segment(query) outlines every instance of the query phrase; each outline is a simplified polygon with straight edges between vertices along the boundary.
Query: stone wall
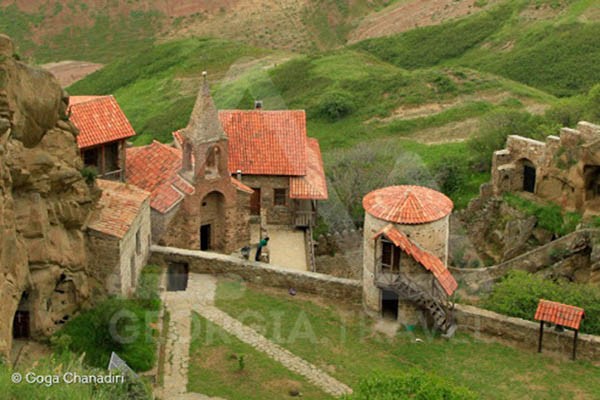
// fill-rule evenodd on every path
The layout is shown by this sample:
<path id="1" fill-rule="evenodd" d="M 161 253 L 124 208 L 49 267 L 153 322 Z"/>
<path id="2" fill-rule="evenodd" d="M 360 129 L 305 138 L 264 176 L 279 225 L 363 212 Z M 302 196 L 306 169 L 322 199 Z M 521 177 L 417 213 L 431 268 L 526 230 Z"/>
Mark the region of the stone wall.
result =
<path id="1" fill-rule="evenodd" d="M 247 281 L 262 285 L 283 288 L 294 288 L 299 292 L 310 293 L 345 302 L 360 303 L 362 295 L 362 285 L 361 281 L 333 277 L 323 274 L 286 269 L 275 265 L 249 261 L 234 257 L 210 252 L 195 251 L 158 246 L 152 246 L 150 263 L 166 267 L 171 263 L 188 263 L 190 272 L 199 273 L 230 275 L 238 276 Z"/>
<path id="2" fill-rule="evenodd" d="M 149 256 L 151 241 L 151 225 L 149 199 L 147 199 L 140 208 L 140 212 L 134 220 L 129 230 L 122 239 L 119 246 L 120 256 L 120 261 L 118 265 L 120 266 L 120 288 L 119 295 L 128 296 L 134 293 L 142 269 L 146 264 Z M 134 275 L 132 278 L 132 271 Z"/>
<path id="3" fill-rule="evenodd" d="M 477 338 L 499 340 L 512 346 L 532 352 L 537 352 L 539 332 L 539 322 L 535 322 L 506 316 L 472 306 L 457 304 L 455 308 L 455 317 L 459 327 L 459 331 L 472 333 Z M 569 330 L 559 333 L 552 328 L 545 328 L 543 342 L 543 352 L 559 354 L 565 357 L 570 357 L 572 353 L 573 331 Z M 577 359 L 595 362 L 600 361 L 600 337 L 586 334 L 579 334 L 577 345 Z"/>
<path id="4" fill-rule="evenodd" d="M 294 223 L 294 216 L 296 209 L 296 205 L 293 199 L 289 198 L 290 191 L 289 184 L 289 176 L 242 175 L 242 182 L 246 185 L 252 188 L 260 188 L 261 202 L 261 215 L 263 212 L 266 216 L 266 224 L 285 225 L 290 225 Z M 286 205 L 274 205 L 274 189 L 286 189 Z"/>
<path id="5" fill-rule="evenodd" d="M 563 259 L 584 250 L 586 248 L 592 249 L 589 271 L 586 282 L 595 283 L 600 282 L 600 249 L 596 244 L 600 239 L 600 231 L 589 229 L 577 231 L 500 264 L 488 267 L 478 268 L 464 268 L 448 267 L 457 280 L 473 291 L 484 290 L 489 290 L 497 280 L 512 270 L 522 270 L 532 273 L 540 272 L 559 261 L 558 256 Z"/>
<path id="6" fill-rule="evenodd" d="M 542 142 L 516 135 L 508 136 L 506 148 L 495 152 L 492 161 L 492 182 L 493 194 L 499 195 L 505 192 L 524 190 L 524 166 L 529 163 L 535 168 L 535 186 L 533 192 L 540 198 L 557 203 L 566 210 L 600 214 L 600 126 L 581 121 L 575 129 L 563 128 L 559 136 L 549 136 Z"/>

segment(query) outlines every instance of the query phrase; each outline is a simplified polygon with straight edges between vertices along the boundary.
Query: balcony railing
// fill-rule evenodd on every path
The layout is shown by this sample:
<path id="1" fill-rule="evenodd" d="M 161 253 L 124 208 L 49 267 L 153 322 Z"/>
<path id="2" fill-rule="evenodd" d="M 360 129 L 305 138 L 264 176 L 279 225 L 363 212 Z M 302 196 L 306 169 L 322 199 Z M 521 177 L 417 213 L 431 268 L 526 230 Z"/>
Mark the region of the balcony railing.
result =
<path id="1" fill-rule="evenodd" d="M 114 181 L 118 181 L 122 180 L 122 171 L 123 170 L 119 169 L 118 170 L 110 171 L 100 175 L 98 177 L 102 179 Z"/>
<path id="2" fill-rule="evenodd" d="M 295 216 L 295 226 L 298 227 L 305 227 L 314 226 L 315 222 L 316 215 L 314 211 L 296 211 Z"/>

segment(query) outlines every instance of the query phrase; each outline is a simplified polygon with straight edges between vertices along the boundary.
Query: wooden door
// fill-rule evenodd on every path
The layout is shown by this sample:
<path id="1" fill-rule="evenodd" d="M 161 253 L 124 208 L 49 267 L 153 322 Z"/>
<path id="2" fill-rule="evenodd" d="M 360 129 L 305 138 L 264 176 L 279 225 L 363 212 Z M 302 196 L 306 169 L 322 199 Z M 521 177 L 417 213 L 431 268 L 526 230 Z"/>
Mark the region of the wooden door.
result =
<path id="1" fill-rule="evenodd" d="M 250 201 L 250 207 L 251 215 L 260 215 L 261 207 L 261 192 L 260 188 L 252 188 L 254 192 L 252 193 Z"/>

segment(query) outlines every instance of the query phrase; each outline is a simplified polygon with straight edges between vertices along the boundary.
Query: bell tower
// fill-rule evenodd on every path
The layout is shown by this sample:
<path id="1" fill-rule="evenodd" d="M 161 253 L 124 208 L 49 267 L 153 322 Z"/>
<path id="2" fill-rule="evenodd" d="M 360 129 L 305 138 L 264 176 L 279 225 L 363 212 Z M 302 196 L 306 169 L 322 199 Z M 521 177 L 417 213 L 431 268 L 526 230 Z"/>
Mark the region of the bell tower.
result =
<path id="1" fill-rule="evenodd" d="M 211 95 L 206 71 L 203 71 L 203 79 L 188 125 L 181 132 L 183 139 L 183 154 L 181 175 L 191 182 L 196 182 L 199 177 L 208 180 L 219 179 L 230 176 L 228 169 L 228 148 L 227 137 L 223 130 L 218 117 L 218 113 Z"/>

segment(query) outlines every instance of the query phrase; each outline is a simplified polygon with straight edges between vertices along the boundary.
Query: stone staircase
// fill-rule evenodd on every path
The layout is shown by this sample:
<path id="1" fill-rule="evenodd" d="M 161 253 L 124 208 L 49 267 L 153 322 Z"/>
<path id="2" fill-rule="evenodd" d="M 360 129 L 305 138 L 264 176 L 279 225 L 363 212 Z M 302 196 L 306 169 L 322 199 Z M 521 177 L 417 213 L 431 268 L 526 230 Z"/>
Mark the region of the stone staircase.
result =
<path id="1" fill-rule="evenodd" d="M 453 304 L 446 299 L 442 299 L 436 298 L 422 289 L 417 285 L 403 277 L 391 283 L 380 288 L 393 291 L 398 294 L 399 300 L 407 301 L 411 302 L 427 312 L 433 318 L 434 327 L 442 332 L 444 337 L 448 338 L 453 336 L 457 328 L 452 314 Z"/>

